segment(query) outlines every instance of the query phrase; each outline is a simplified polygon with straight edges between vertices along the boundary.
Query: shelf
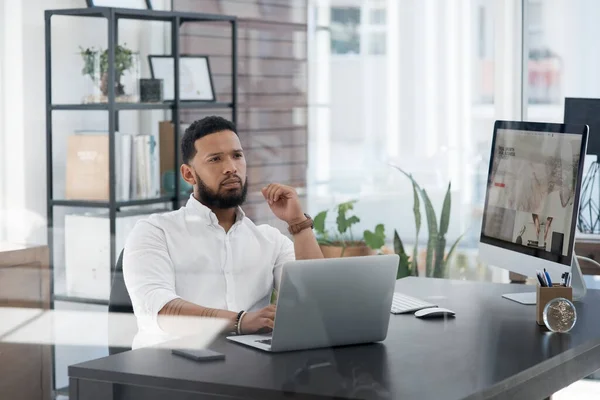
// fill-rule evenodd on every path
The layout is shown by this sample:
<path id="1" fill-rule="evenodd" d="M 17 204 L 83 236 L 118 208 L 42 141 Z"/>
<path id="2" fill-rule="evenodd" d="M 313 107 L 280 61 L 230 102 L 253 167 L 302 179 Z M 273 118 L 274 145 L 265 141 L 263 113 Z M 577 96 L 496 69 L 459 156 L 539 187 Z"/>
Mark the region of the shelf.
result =
<path id="1" fill-rule="evenodd" d="M 172 103 L 115 103 L 115 110 L 159 110 L 172 108 Z M 95 103 L 93 104 L 55 104 L 51 105 L 51 110 L 69 110 L 73 111 L 78 110 L 108 110 L 108 103 Z"/>
<path id="2" fill-rule="evenodd" d="M 65 295 L 54 295 L 53 298 L 54 301 L 59 301 L 75 303 L 86 304 L 97 305 L 108 306 L 109 303 L 108 300 L 97 299 L 77 297 Z"/>
<path id="3" fill-rule="evenodd" d="M 171 11 L 165 11 L 142 9 L 108 8 L 107 7 L 90 7 L 86 8 L 51 10 L 46 10 L 45 13 L 47 19 L 55 15 L 67 16 L 98 17 L 109 18 L 112 11 L 115 18 L 161 21 L 169 22 L 174 20 L 174 18 L 179 18 L 181 22 L 225 21 L 233 22 L 237 19 L 234 16 Z"/>
<path id="4" fill-rule="evenodd" d="M 117 201 L 117 207 L 124 207 L 142 205 L 150 205 L 163 203 L 176 201 L 175 197 L 169 196 L 164 197 L 147 199 L 140 199 L 121 201 Z"/>
<path id="5" fill-rule="evenodd" d="M 180 101 L 180 109 L 219 109 L 232 108 L 233 104 L 229 102 L 228 103 L 214 102 L 210 102 L 188 101 Z"/>
<path id="6" fill-rule="evenodd" d="M 115 103 L 115 110 L 159 110 L 174 109 L 174 102 L 164 102 L 162 103 Z M 98 103 L 94 104 L 54 104 L 50 106 L 51 110 L 58 111 L 95 111 L 93 110 L 106 111 L 109 109 L 107 103 Z M 234 104 L 230 103 L 212 102 L 190 101 L 180 101 L 180 109 L 219 109 L 232 108 Z"/>
<path id="7" fill-rule="evenodd" d="M 109 203 L 104 201 L 100 201 L 78 200 L 51 200 L 51 205 L 56 206 L 75 207 L 98 208 L 105 208 L 109 206 Z"/>
<path id="8" fill-rule="evenodd" d="M 60 104 L 54 105 L 50 105 L 50 110 L 107 110 L 108 108 L 107 104 Z"/>
<path id="9" fill-rule="evenodd" d="M 96 208 L 109 208 L 110 204 L 108 201 L 73 200 L 52 200 L 51 204 L 54 206 L 73 207 Z M 158 204 L 176 201 L 176 199 L 172 196 L 166 196 L 164 197 L 145 199 L 139 199 L 119 201 L 116 202 L 116 207 L 125 207 L 143 205 L 149 205 Z"/>

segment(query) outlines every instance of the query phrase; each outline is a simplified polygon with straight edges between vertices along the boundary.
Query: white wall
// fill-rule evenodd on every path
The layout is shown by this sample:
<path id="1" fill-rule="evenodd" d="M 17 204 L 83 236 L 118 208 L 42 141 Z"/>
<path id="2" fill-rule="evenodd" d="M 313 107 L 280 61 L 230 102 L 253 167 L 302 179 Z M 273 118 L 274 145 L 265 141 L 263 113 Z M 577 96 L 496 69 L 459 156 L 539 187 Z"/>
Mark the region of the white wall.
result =
<path id="1" fill-rule="evenodd" d="M 0 7 L 0 37 L 2 41 L 0 63 L 0 171 L 0 239 L 15 242 L 46 243 L 46 212 L 45 85 L 44 10 L 49 9 L 76 8 L 85 6 L 83 0 L 2 0 Z M 78 103 L 88 87 L 81 73 L 81 59 L 78 53 L 80 45 L 86 47 L 93 46 L 106 48 L 107 38 L 107 23 L 100 19 L 54 17 L 52 33 L 53 41 L 52 54 L 54 102 L 69 102 Z M 64 189 L 65 153 L 66 136 L 78 129 L 107 129 L 107 114 L 101 111 L 91 112 L 53 112 L 53 126 L 55 141 L 53 145 L 55 192 L 60 195 Z M 141 52 L 140 62 L 142 77 L 149 77 L 146 57 L 148 53 L 165 54 L 165 32 L 169 30 L 165 23 L 125 21 L 119 24 L 119 43 L 125 42 L 132 48 Z M 158 134 L 158 121 L 165 118 L 165 112 L 121 112 L 121 130 L 134 133 L 145 132 Z M 154 9 L 165 9 L 170 5 L 170 0 L 154 0 Z"/>

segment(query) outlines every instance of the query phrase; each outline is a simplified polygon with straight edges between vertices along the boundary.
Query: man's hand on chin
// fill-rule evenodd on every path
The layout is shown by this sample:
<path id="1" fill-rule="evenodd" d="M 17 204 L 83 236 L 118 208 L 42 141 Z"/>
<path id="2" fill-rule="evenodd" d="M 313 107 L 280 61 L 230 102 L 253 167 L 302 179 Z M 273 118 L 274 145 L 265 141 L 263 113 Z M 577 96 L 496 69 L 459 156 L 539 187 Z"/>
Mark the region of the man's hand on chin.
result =
<path id="1" fill-rule="evenodd" d="M 272 183 L 262 189 L 262 193 L 265 199 L 268 203 L 275 216 L 291 225 L 299 223 L 305 220 L 306 218 L 304 214 L 297 194 L 294 188 L 282 184 Z"/>
<path id="2" fill-rule="evenodd" d="M 262 189 L 262 193 L 275 216 L 284 221 L 290 226 L 294 226 L 308 220 L 303 211 L 297 193 L 292 187 L 273 183 Z M 318 259 L 324 257 L 317 242 L 316 238 L 311 229 L 301 227 L 299 231 L 294 232 L 294 247 L 295 257 L 297 260 L 308 259 Z"/>

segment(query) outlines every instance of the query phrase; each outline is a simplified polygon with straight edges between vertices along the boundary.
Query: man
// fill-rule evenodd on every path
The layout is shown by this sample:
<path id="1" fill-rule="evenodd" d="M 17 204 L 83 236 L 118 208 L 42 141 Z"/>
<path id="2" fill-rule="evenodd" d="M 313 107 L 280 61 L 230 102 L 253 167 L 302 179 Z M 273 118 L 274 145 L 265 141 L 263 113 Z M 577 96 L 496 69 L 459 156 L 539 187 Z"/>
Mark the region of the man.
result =
<path id="1" fill-rule="evenodd" d="M 130 295 L 140 331 L 160 328 L 160 316 L 195 316 L 223 318 L 228 320 L 227 332 L 252 333 L 267 331 L 273 328 L 275 307 L 269 304 L 273 286 L 278 287 L 281 267 L 286 262 L 296 259 L 314 259 L 323 257 L 312 230 L 312 221 L 303 211 L 294 188 L 279 184 L 270 184 L 262 188 L 262 193 L 274 215 L 287 223 L 294 238 L 293 242 L 273 227 L 266 225 L 257 226 L 245 216 L 240 206 L 245 200 L 247 192 L 246 161 L 234 124 L 220 117 L 211 116 L 195 122 L 185 131 L 181 146 L 183 163 L 180 171 L 185 181 L 193 186 L 193 192 L 185 207 L 168 213 L 151 215 L 148 219 L 138 222 L 130 234 L 125 247 L 123 266 L 125 282 Z"/>

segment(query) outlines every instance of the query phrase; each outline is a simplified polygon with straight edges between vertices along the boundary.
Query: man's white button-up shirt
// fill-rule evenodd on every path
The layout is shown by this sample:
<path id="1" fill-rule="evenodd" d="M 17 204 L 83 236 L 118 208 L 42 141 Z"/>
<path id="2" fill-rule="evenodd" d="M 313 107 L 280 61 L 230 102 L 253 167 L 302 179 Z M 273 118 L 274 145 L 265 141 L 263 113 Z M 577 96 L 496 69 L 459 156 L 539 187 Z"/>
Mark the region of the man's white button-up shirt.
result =
<path id="1" fill-rule="evenodd" d="M 293 242 L 274 227 L 267 225 L 256 226 L 238 207 L 236 214 L 236 221 L 228 233 L 219 225 L 215 214 L 191 196 L 185 207 L 168 213 L 156 214 L 138 222 L 128 237 L 124 251 L 123 268 L 125 282 L 130 295 L 140 331 L 156 328 L 157 313 L 169 302 L 178 298 L 206 307 L 235 311 L 244 310 L 249 311 L 259 309 L 268 305 L 273 287 L 278 287 L 281 268 L 284 263 L 295 259 Z"/>

